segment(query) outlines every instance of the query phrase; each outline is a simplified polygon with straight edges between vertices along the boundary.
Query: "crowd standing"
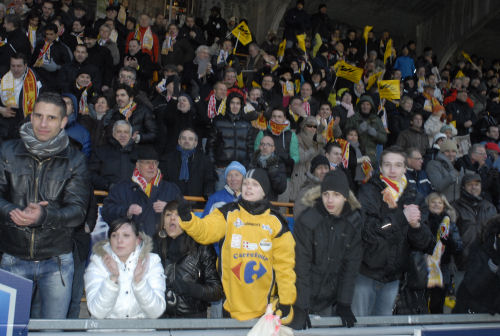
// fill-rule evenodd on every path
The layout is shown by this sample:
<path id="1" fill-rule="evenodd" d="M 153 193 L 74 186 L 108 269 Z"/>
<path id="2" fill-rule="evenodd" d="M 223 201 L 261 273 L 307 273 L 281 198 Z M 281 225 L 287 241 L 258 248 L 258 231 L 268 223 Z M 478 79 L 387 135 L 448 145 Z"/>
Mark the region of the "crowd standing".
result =
<path id="1" fill-rule="evenodd" d="M 459 313 L 500 313 L 500 204 L 499 89 L 500 63 L 465 54 L 439 70 L 437 57 L 429 46 L 418 56 L 414 40 L 396 46 L 387 30 L 376 36 L 371 26 L 359 31 L 329 18 L 325 3 L 311 16 L 299 0 L 284 14 L 282 38 L 270 30 L 264 41 L 234 33 L 252 25 L 243 18 L 223 19 L 219 6 L 211 8 L 208 21 L 189 15 L 173 17 L 169 24 L 162 14 L 132 16 L 123 4 L 108 5 L 105 16 L 96 20 L 84 5 L 71 0 L 52 1 L 16 0 L 0 6 L 0 142 L 1 268 L 35 281 L 31 318 L 77 318 L 84 289 L 90 314 L 96 318 L 208 317 L 231 317 L 241 321 L 262 316 L 270 302 L 284 323 L 301 330 L 310 326 L 309 315 L 340 316 L 345 327 L 353 327 L 357 316 L 444 312 L 447 306 Z M 108 239 L 89 247 L 98 212 L 94 190 L 107 191 L 100 215 L 109 224 Z M 193 213 L 183 196 L 199 196 L 208 200 L 201 215 Z M 293 202 L 293 231 L 286 217 L 271 201 Z M 387 95 L 385 83 L 399 94 Z"/>

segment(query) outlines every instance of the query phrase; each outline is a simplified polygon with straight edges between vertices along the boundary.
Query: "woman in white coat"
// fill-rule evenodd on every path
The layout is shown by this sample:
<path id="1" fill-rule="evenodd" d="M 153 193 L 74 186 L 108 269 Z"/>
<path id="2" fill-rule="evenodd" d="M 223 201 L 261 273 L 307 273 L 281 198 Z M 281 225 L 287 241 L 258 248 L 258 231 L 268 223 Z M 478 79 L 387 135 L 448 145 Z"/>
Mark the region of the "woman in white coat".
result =
<path id="1" fill-rule="evenodd" d="M 153 245 L 151 238 L 143 233 L 139 233 L 137 225 L 132 221 L 126 218 L 116 220 L 110 225 L 108 235 L 109 240 L 101 241 L 94 246 L 91 260 L 84 277 L 88 309 L 91 315 L 96 318 L 157 318 L 162 315 L 166 307 L 165 294 L 165 282 L 162 264 L 158 254 L 151 253 Z"/>

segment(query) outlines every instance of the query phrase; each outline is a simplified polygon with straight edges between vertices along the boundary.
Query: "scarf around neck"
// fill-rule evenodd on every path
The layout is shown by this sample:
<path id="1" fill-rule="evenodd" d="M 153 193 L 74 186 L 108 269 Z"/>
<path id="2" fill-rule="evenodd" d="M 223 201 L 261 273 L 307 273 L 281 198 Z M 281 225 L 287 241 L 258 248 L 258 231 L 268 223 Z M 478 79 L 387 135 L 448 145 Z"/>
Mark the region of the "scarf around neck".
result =
<path id="1" fill-rule="evenodd" d="M 384 202 L 392 209 L 397 207 L 397 202 L 404 191 L 407 185 L 407 178 L 403 175 L 401 182 L 396 181 L 388 178 L 380 174 L 380 178 L 383 183 L 387 186 L 382 192 Z"/>
<path id="2" fill-rule="evenodd" d="M 142 176 L 137 168 L 134 168 L 133 174 L 132 177 L 132 181 L 139 185 L 144 192 L 148 197 L 150 197 L 152 186 L 158 186 L 160 183 L 162 179 L 162 175 L 160 169 L 158 169 L 157 174 L 152 180 L 148 183 L 146 179 Z"/>
<path id="3" fill-rule="evenodd" d="M 47 158 L 59 153 L 65 149 L 69 144 L 69 140 L 64 129 L 61 129 L 57 136 L 49 140 L 44 142 L 40 141 L 35 137 L 33 129 L 31 122 L 27 122 L 20 127 L 20 136 L 23 142 L 26 149 L 32 154 L 36 156 L 41 159 Z"/>
<path id="4" fill-rule="evenodd" d="M 179 180 L 182 181 L 188 181 L 190 177 L 189 174 L 189 169 L 188 162 L 190 156 L 195 152 L 196 148 L 194 148 L 191 150 L 186 150 L 182 149 L 178 144 L 176 149 L 181 153 L 181 167 L 179 175 Z"/>

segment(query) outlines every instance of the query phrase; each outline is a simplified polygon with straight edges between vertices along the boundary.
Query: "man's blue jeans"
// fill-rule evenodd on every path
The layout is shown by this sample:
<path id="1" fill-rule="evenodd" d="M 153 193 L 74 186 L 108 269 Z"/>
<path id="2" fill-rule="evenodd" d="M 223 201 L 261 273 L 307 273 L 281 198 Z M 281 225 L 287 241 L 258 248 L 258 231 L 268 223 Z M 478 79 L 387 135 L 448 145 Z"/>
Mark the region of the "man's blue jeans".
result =
<path id="1" fill-rule="evenodd" d="M 384 283 L 359 274 L 356 280 L 352 304 L 352 310 L 355 316 L 377 316 L 392 315 L 392 313 L 399 287 L 399 280 L 391 281 L 393 282 Z"/>
<path id="2" fill-rule="evenodd" d="M 0 267 L 5 270 L 33 281 L 33 290 L 32 303 L 36 295 L 40 299 L 40 303 L 32 305 L 31 318 L 60 319 L 65 319 L 67 314 L 71 297 L 74 266 L 72 253 L 67 253 L 44 260 L 40 261 L 29 261 L 18 258 L 8 254 L 3 254 Z"/>

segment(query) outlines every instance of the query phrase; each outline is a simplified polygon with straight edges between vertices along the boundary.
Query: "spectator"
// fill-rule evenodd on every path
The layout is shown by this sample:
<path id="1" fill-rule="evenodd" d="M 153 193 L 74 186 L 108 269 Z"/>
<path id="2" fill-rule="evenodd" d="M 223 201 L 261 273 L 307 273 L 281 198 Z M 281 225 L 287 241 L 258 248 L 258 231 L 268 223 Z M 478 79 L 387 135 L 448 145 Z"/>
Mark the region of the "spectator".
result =
<path id="1" fill-rule="evenodd" d="M 136 165 L 131 180 L 126 180 L 118 183 L 112 187 L 108 196 L 105 200 L 101 212 L 104 219 L 108 224 L 121 217 L 127 217 L 132 218 L 143 232 L 151 237 L 155 234 L 156 226 L 160 219 L 160 215 L 167 203 L 178 198 L 181 194 L 179 189 L 175 184 L 163 180 L 162 175 L 158 168 L 159 160 L 158 154 L 150 146 L 142 146 L 136 150 L 134 158 Z"/>
<path id="2" fill-rule="evenodd" d="M 216 255 L 212 246 L 200 245 L 187 235 L 179 225 L 178 205 L 177 201 L 172 201 L 164 208 L 159 228 L 155 237 L 156 241 L 155 245 L 160 256 L 166 277 L 167 287 L 166 299 L 167 303 L 165 314 L 169 317 L 207 318 L 207 313 L 208 302 L 220 300 L 223 294 L 221 282 L 216 267 Z"/>
<path id="3" fill-rule="evenodd" d="M 63 93 L 62 96 L 65 103 L 66 109 L 67 123 L 65 127 L 65 131 L 68 136 L 80 149 L 84 155 L 88 158 L 90 157 L 91 149 L 91 143 L 90 134 L 87 129 L 77 122 L 77 117 L 78 113 L 77 110 L 78 106 L 77 101 L 74 95 L 69 93 Z"/>
<path id="4" fill-rule="evenodd" d="M 207 23 L 204 27 L 204 31 L 206 32 L 207 36 L 207 45 L 211 45 L 218 42 L 225 38 L 227 31 L 227 24 L 225 20 L 221 17 L 221 11 L 220 7 L 215 6 L 211 8 L 209 17 Z"/>
<path id="5" fill-rule="evenodd" d="M 228 204 L 214 211 L 202 219 L 191 213 L 187 204 L 180 204 L 178 210 L 181 220 L 180 227 L 197 242 L 203 244 L 209 244 L 219 241 L 223 238 L 231 236 L 231 244 L 227 238 L 221 246 L 221 269 L 224 274 L 235 274 L 230 277 L 223 276 L 222 282 L 226 297 L 224 308 L 230 313 L 232 318 L 240 320 L 246 320 L 261 316 L 265 312 L 269 299 L 268 293 L 277 285 L 279 301 L 275 309 L 281 311 L 281 323 L 286 324 L 292 323 L 294 314 L 292 306 L 296 298 L 294 263 L 295 263 L 294 242 L 285 219 L 277 212 L 270 209 L 270 204 L 267 198 L 270 188 L 270 184 L 266 172 L 260 169 L 252 169 L 246 173 L 242 188 L 242 199 L 238 202 Z M 245 247 L 250 250 L 257 250 L 260 245 L 260 250 L 253 253 L 238 253 L 234 256 L 234 251 Z M 249 226 L 244 223 L 259 223 L 259 226 Z M 258 262 L 260 268 L 254 269 Z M 249 286 L 253 289 L 250 293 Z M 261 274 L 254 277 L 256 273 Z"/>
<path id="6" fill-rule="evenodd" d="M 345 131 L 345 126 L 349 118 L 353 117 L 355 113 L 352 102 L 352 95 L 347 88 L 343 90 L 343 92 L 341 88 L 338 93 L 340 98 L 336 105 L 333 109 L 332 114 L 336 120 L 334 124 L 340 126 L 341 131 Z M 320 109 L 320 113 L 321 115 L 321 110 L 326 104 L 322 103 Z"/>
<path id="7" fill-rule="evenodd" d="M 419 149 L 414 147 L 410 147 L 406 152 L 407 156 L 407 166 L 405 175 L 409 185 L 413 186 L 421 196 L 425 198 L 429 195 L 432 190 L 432 186 L 425 171 L 426 170 L 422 170 L 423 162 L 423 157 Z"/>
<path id="8" fill-rule="evenodd" d="M 397 57 L 393 66 L 394 69 L 397 69 L 401 71 L 401 76 L 404 80 L 405 78 L 413 76 L 413 75 L 415 71 L 415 66 L 414 61 L 409 55 L 409 49 L 407 46 L 403 46 L 401 51 L 401 55 Z"/>
<path id="9" fill-rule="evenodd" d="M 429 161 L 425 169 L 434 190 L 445 195 L 446 199 L 452 202 L 458 199 L 460 195 L 460 186 L 463 175 L 463 171 L 455 170 L 454 165 L 458 150 L 457 143 L 453 140 L 446 140 L 439 145 L 440 151 L 433 160 Z"/>
<path id="10" fill-rule="evenodd" d="M 158 318 L 166 308 L 165 295 L 165 281 L 161 261 L 158 255 L 152 252 L 153 248 L 152 239 L 140 231 L 136 223 L 126 218 L 119 218 L 111 223 L 108 233 L 108 240 L 99 241 L 93 248 L 91 259 L 84 276 L 87 302 L 88 309 L 93 318 Z"/>
<path id="11" fill-rule="evenodd" d="M 218 182 L 216 185 L 216 190 L 222 189 L 225 182 L 222 178 L 226 167 L 232 161 L 237 161 L 245 165 L 249 163 L 251 157 L 253 144 L 252 127 L 250 123 L 243 118 L 244 110 L 243 112 L 244 101 L 242 96 L 238 93 L 231 93 L 227 99 L 226 111 L 224 115 L 218 115 L 213 122 L 213 127 L 207 143 L 207 151 L 211 160 L 215 165 L 218 178 Z"/>
<path id="12" fill-rule="evenodd" d="M 349 188 L 349 184 L 345 175 L 342 171 L 336 170 L 328 173 L 321 183 L 321 187 L 314 187 L 314 193 L 309 193 L 308 204 L 309 208 L 303 212 L 295 223 L 294 236 L 296 243 L 296 264 L 295 268 L 297 275 L 297 298 L 296 307 L 305 310 L 306 314 L 313 314 L 323 316 L 341 316 L 343 326 L 352 327 L 356 321 L 351 309 L 355 280 L 357 276 L 362 256 L 362 246 L 361 233 L 362 225 L 361 206 Z M 305 322 L 299 327 L 305 327 Z"/>
<path id="13" fill-rule="evenodd" d="M 168 64 L 173 64 L 177 66 L 181 69 L 184 64 L 192 60 L 194 56 L 194 50 L 188 40 L 183 38 L 179 36 L 179 27 L 175 24 L 170 24 L 168 27 L 168 31 L 167 33 L 161 49 L 161 64 L 165 65 Z"/>
<path id="14" fill-rule="evenodd" d="M 88 57 L 88 61 L 90 64 L 94 64 L 102 75 L 102 86 L 98 88 L 104 92 L 110 89 L 113 76 L 113 60 L 112 55 L 110 51 L 107 47 L 99 45 L 97 42 L 98 38 L 98 32 L 93 29 L 87 29 L 85 32 L 85 44 L 87 47 Z"/>
<path id="15" fill-rule="evenodd" d="M 418 112 L 413 114 L 410 124 L 412 125 L 407 129 L 402 131 L 399 135 L 397 139 L 396 144 L 401 147 L 405 150 L 407 150 L 411 147 L 417 148 L 421 153 L 425 153 L 429 145 L 428 136 L 424 133 L 423 124 L 423 115 Z"/>
<path id="16" fill-rule="evenodd" d="M 270 183 L 270 191 L 268 197 L 269 201 L 275 201 L 278 199 L 278 195 L 286 191 L 287 183 L 286 169 L 284 164 L 276 154 L 275 149 L 275 143 L 273 138 L 269 136 L 265 136 L 260 140 L 259 149 L 253 154 L 252 159 L 249 165 L 249 169 L 260 168 L 267 172 Z"/>
<path id="17" fill-rule="evenodd" d="M 360 150 L 369 157 L 373 165 L 376 161 L 376 148 L 377 144 L 384 144 L 387 140 L 387 134 L 382 123 L 381 119 L 377 116 L 375 106 L 371 97 L 367 95 L 362 95 L 357 106 L 357 111 L 353 117 L 346 123 L 346 128 L 356 128 L 358 132 L 360 143 Z"/>
<path id="18" fill-rule="evenodd" d="M 437 238 L 431 242 L 426 253 L 432 256 L 431 270 L 438 271 L 430 276 L 429 284 L 433 286 L 426 291 L 429 298 L 429 312 L 432 314 L 442 314 L 444 306 L 446 294 L 451 290 L 452 282 L 452 278 L 454 275 L 452 256 L 457 256 L 462 252 L 463 246 L 462 241 L 456 223 L 456 212 L 446 199 L 444 195 L 437 193 L 431 193 L 426 200 L 427 208 L 423 210 L 422 217 L 422 223 L 429 227 L 432 234 Z M 436 266 L 440 268 L 435 269 Z"/>
<path id="19" fill-rule="evenodd" d="M 442 127 L 446 126 L 450 126 L 451 130 L 451 135 L 456 137 L 457 133 L 456 128 L 451 124 L 447 123 L 445 108 L 441 105 L 437 105 L 432 108 L 432 113 L 426 121 L 425 120 L 424 127 L 425 132 L 428 136 L 431 147 L 435 142 L 435 138 L 437 134 L 441 132 Z"/>
<path id="20" fill-rule="evenodd" d="M 471 247 L 476 240 L 480 237 L 481 229 L 488 220 L 497 214 L 496 208 L 482 196 L 481 177 L 476 173 L 466 173 L 462 180 L 460 198 L 452 204 L 457 213 L 457 225 L 464 244 L 463 258 L 459 259 L 457 263 L 459 271 L 465 271 Z M 459 276 L 457 285 L 458 286 L 461 280 Z"/>
<path id="21" fill-rule="evenodd" d="M 140 43 L 137 39 L 133 39 L 128 42 L 128 51 L 125 55 L 123 59 L 123 67 L 129 67 L 136 70 L 136 78 L 137 84 L 141 90 L 146 90 L 149 88 L 149 82 L 152 78 L 153 70 L 153 64 L 149 55 L 141 50 Z"/>
<path id="22" fill-rule="evenodd" d="M 243 179 L 246 173 L 246 169 L 241 163 L 234 161 L 229 164 L 225 170 L 224 174 L 224 178 L 225 184 L 223 188 L 210 195 L 206 203 L 202 217 L 204 217 L 213 211 L 214 209 L 219 208 L 228 203 L 237 202 L 240 198 L 241 194 L 241 190 Z"/>
<path id="23" fill-rule="evenodd" d="M 471 133 L 471 126 L 475 123 L 477 118 L 472 109 L 467 102 L 468 96 L 466 88 L 457 92 L 457 99 L 453 102 L 449 103 L 446 107 L 448 118 L 454 121 L 456 125 L 457 131 L 459 136 L 466 135 Z"/>
<path id="24" fill-rule="evenodd" d="M 267 130 L 258 132 L 254 145 L 254 150 L 257 149 L 263 136 L 267 135 L 272 137 L 277 145 L 275 149 L 276 153 L 283 161 L 286 167 L 287 177 L 291 176 L 294 166 L 294 164 L 299 163 L 299 149 L 297 136 L 290 128 L 290 121 L 286 118 L 285 113 L 282 109 L 272 109 L 271 118 L 268 123 Z M 317 125 L 317 121 L 314 120 L 313 124 Z"/>
<path id="25" fill-rule="evenodd" d="M 88 59 L 88 53 L 86 45 L 81 44 L 76 46 L 73 52 L 73 59 L 71 62 L 64 65 L 62 67 L 58 74 L 57 81 L 59 83 L 59 87 L 62 92 L 70 92 L 73 87 L 77 77 L 82 68 L 86 68 L 86 71 L 88 71 L 92 79 L 92 83 L 94 88 L 100 91 L 102 80 L 102 75 L 99 71 L 95 64 L 90 63 Z"/>
<path id="26" fill-rule="evenodd" d="M 290 200 L 297 200 L 298 194 L 307 178 L 306 173 L 310 170 L 311 160 L 316 156 L 324 152 L 323 148 L 326 143 L 326 138 L 322 135 L 325 125 L 318 122 L 317 118 L 309 115 L 302 123 L 301 132 L 297 135 L 299 158 L 298 163 L 294 163 L 290 184 Z"/>
<path id="27" fill-rule="evenodd" d="M 112 137 L 108 139 L 107 143 L 97 147 L 93 150 L 89 163 L 89 169 L 91 173 L 92 183 L 95 189 L 109 191 L 111 187 L 121 181 L 129 179 L 132 175 L 134 168 L 131 155 L 136 146 L 132 138 L 132 128 L 129 122 L 125 120 L 117 120 L 113 126 Z"/>
<path id="28" fill-rule="evenodd" d="M 293 210 L 294 216 L 297 219 L 302 212 L 307 208 L 305 200 L 307 200 L 308 196 L 308 192 L 314 188 L 315 186 L 319 186 L 323 180 L 325 176 L 330 170 L 330 164 L 328 160 L 324 155 L 319 154 L 311 160 L 310 168 L 308 172 L 306 172 L 306 179 L 300 189 L 295 199 L 294 208 Z"/>
<path id="29" fill-rule="evenodd" d="M 118 66 L 120 61 L 120 53 L 117 45 L 116 42 L 111 39 L 112 28 L 108 25 L 104 24 L 100 26 L 99 31 L 99 36 L 98 45 L 101 46 L 105 47 L 109 50 L 112 57 L 112 63 L 114 67 Z"/>
<path id="30" fill-rule="evenodd" d="M 413 99 L 409 96 L 403 96 L 399 105 L 394 111 L 391 111 L 388 116 L 389 129 L 390 133 L 388 136 L 389 140 L 388 140 L 391 144 L 395 143 L 400 133 L 410 128 L 411 124 L 412 117 Z"/>
<path id="31" fill-rule="evenodd" d="M 134 89 L 135 95 L 134 99 L 140 104 L 144 105 L 151 110 L 155 109 L 153 105 L 149 99 L 148 94 L 140 88 L 142 87 L 137 78 L 137 71 L 133 68 L 129 66 L 124 66 L 126 67 L 121 68 L 118 74 L 118 81 L 115 80 L 115 93 L 117 88 L 120 84 L 124 84 Z"/>
<path id="32" fill-rule="evenodd" d="M 139 17 L 139 25 L 135 29 L 135 31 L 131 31 L 128 35 L 126 41 L 126 46 L 125 53 L 128 53 L 129 43 L 132 39 L 137 39 L 140 43 L 141 49 L 144 53 L 149 55 L 153 63 L 158 63 L 159 57 L 159 43 L 158 36 L 152 32 L 151 25 L 151 18 L 146 14 L 141 14 Z"/>
<path id="33" fill-rule="evenodd" d="M 93 102 L 88 105 L 89 109 L 88 114 L 79 114 L 79 121 L 90 133 L 91 138 L 91 142 L 94 148 L 103 144 L 107 143 L 107 140 L 105 132 L 105 124 L 107 121 L 105 117 L 106 115 L 111 116 L 112 112 L 107 96 L 103 95 L 97 95 L 93 100 Z"/>
<path id="34" fill-rule="evenodd" d="M 500 226 L 498 215 L 489 220 L 482 230 L 481 235 L 471 248 L 464 279 L 459 289 L 458 287 L 456 305 L 452 313 L 464 314 L 479 313 L 499 313 L 500 291 L 498 285 L 498 268 L 500 265 L 499 240 Z"/>
<path id="35" fill-rule="evenodd" d="M 296 35 L 305 34 L 310 28 L 310 19 L 309 15 L 305 12 L 304 7 L 304 0 L 299 0 L 296 2 L 296 6 L 290 9 L 285 13 L 284 20 L 285 25 L 284 34 L 284 38 L 287 42 L 287 48 L 291 48 L 295 44 L 297 43 Z"/>
<path id="36" fill-rule="evenodd" d="M 110 116 L 107 134 L 111 133 L 111 128 L 115 121 L 120 120 L 127 120 L 132 126 L 133 135 L 131 136 L 136 143 L 146 144 L 154 142 L 157 136 L 157 127 L 154 121 L 154 117 L 151 111 L 145 106 L 140 103 L 135 101 L 135 93 L 133 89 L 126 85 L 122 84 L 118 86 L 116 93 L 116 106 Z"/>
<path id="37" fill-rule="evenodd" d="M 59 70 L 63 65 L 70 62 L 70 57 L 66 49 L 57 38 L 58 27 L 54 24 L 49 24 L 45 26 L 44 33 L 44 40 L 38 42 L 33 52 L 30 64 L 34 69 L 39 77 L 46 91 L 54 91 L 58 89 L 56 82 L 52 79 L 57 78 Z M 48 3 L 47 1 L 44 6 Z"/>
<path id="38" fill-rule="evenodd" d="M 349 184 L 351 190 L 357 191 L 356 185 L 355 185 L 353 180 L 352 175 L 355 174 L 357 161 L 356 152 L 351 152 L 349 143 L 345 144 L 348 148 L 344 152 L 341 145 L 336 141 L 331 141 L 326 144 L 325 149 L 325 157 L 329 160 L 330 170 L 342 170 L 346 176 L 348 180 Z M 346 163 L 346 155 L 348 156 L 348 160 Z"/>
<path id="39" fill-rule="evenodd" d="M 28 67 L 26 55 L 16 54 L 10 58 L 10 70 L 1 78 L 0 97 L 0 137 L 2 141 L 19 138 L 19 128 L 26 118 L 32 111 L 32 107 L 35 100 L 42 85 L 41 85 L 32 69 Z"/>
<path id="40" fill-rule="evenodd" d="M 433 238 L 429 229 L 421 224 L 419 201 L 416 191 L 408 185 L 405 177 L 406 159 L 405 154 L 399 147 L 392 147 L 381 153 L 380 166 L 380 176 L 371 178 L 368 183 L 361 186 L 358 196 L 366 219 L 362 234 L 364 252 L 361 264 L 360 273 L 356 281 L 353 300 L 353 311 L 355 316 L 382 315 L 391 315 L 398 291 L 399 280 L 406 267 L 411 249 L 424 250 Z"/>
<path id="41" fill-rule="evenodd" d="M 191 15 L 187 15 L 183 26 L 179 32 L 179 37 L 183 39 L 187 39 L 191 45 L 191 50 L 195 50 L 201 45 L 205 45 L 205 38 L 203 32 L 200 27 L 197 26 L 195 22 L 195 17 Z"/>
<path id="42" fill-rule="evenodd" d="M 3 177 L 0 186 L 0 202 L 2 210 L 2 234 L 0 239 L 3 253 L 0 268 L 34 281 L 35 295 L 42 300 L 31 311 L 31 318 L 66 319 L 71 296 L 73 273 L 73 230 L 84 222 L 90 194 L 88 173 L 84 156 L 69 145 L 69 141 L 64 129 L 67 122 L 65 103 L 58 94 L 46 93 L 38 97 L 31 115 L 31 122 L 25 123 L 20 130 L 21 139 L 2 143 L 0 173 Z"/>
<path id="43" fill-rule="evenodd" d="M 17 53 L 25 55 L 31 55 L 31 51 L 32 53 L 30 42 L 25 32 L 21 28 L 21 20 L 20 16 L 13 14 L 9 14 L 4 18 L 4 22 L 3 26 L 6 32 L 4 38 L 7 44 L 8 48 L 2 48 L 3 52 L 0 53 L 0 59 L 4 61 L 3 64 L 8 64 L 10 57 Z M 6 71 L 2 71 L 1 74 L 2 74 Z"/>
<path id="44" fill-rule="evenodd" d="M 209 159 L 198 147 L 198 137 L 195 131 L 190 128 L 184 128 L 179 132 L 178 143 L 176 149 L 163 155 L 160 160 L 160 168 L 163 173 L 165 179 L 176 184 L 179 188 L 182 194 L 188 196 L 200 196 L 208 198 L 214 191 L 215 183 L 215 171 L 213 166 Z"/>
<path id="45" fill-rule="evenodd" d="M 458 170 L 462 170 L 466 173 L 476 173 L 481 176 L 483 191 L 487 193 L 489 186 L 488 176 L 490 168 L 486 165 L 487 155 L 486 150 L 484 145 L 480 144 L 473 144 L 469 149 L 468 154 L 461 157 L 455 162 L 455 168 Z"/>

